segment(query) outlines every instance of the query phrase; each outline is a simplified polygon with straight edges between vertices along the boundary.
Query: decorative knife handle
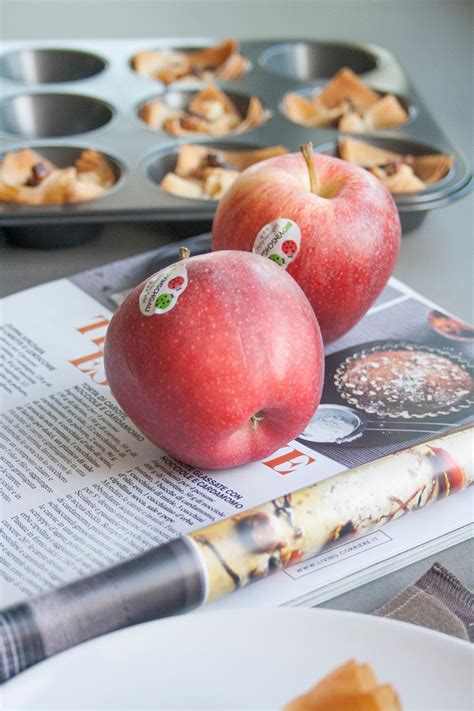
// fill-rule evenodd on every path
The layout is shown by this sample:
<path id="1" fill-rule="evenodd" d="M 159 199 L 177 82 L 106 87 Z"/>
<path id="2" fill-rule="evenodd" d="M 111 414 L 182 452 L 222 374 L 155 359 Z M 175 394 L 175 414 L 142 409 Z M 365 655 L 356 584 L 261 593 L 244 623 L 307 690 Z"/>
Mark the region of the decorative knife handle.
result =
<path id="1" fill-rule="evenodd" d="M 10 607 L 0 613 L 0 681 L 4 682 L 31 666 L 57 653 L 97 636 L 135 624 L 185 612 L 201 604 L 205 595 L 205 582 L 202 568 L 193 546 L 187 539 L 180 538 L 155 548 L 135 558 L 86 578 L 81 579 L 22 604 Z"/>

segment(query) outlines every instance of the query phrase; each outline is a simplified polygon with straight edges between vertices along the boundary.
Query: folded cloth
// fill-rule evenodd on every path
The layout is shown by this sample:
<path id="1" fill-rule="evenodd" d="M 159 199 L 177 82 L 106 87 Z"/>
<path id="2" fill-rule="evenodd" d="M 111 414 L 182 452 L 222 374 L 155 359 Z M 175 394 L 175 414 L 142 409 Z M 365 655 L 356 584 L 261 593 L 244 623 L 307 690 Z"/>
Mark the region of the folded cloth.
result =
<path id="1" fill-rule="evenodd" d="M 468 589 L 449 571 L 439 563 L 435 563 L 418 581 L 398 594 L 390 601 L 375 611 L 373 614 L 413 623 L 432 629 L 466 640 L 474 641 L 474 594 Z"/>

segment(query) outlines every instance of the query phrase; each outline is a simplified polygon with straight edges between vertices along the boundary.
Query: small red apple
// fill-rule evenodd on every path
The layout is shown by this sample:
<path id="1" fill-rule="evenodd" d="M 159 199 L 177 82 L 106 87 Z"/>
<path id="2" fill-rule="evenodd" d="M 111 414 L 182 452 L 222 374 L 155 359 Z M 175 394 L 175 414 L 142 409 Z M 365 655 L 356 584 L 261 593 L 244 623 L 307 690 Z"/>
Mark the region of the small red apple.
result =
<path id="1" fill-rule="evenodd" d="M 187 258 L 161 271 L 134 289 L 111 319 L 105 343 L 105 369 L 112 393 L 129 417 L 150 440 L 176 458 L 201 468 L 228 468 L 264 458 L 301 433 L 318 405 L 323 382 L 323 351 L 319 328 L 311 306 L 295 281 L 279 267 L 263 257 L 246 252 L 228 251 Z M 171 281 L 178 279 L 181 290 L 170 295 Z"/>
<path id="2" fill-rule="evenodd" d="M 368 310 L 383 289 L 393 270 L 399 249 L 401 233 L 398 213 L 391 195 L 378 179 L 367 171 L 344 161 L 321 154 L 313 154 L 312 145 L 302 147 L 303 154 L 288 154 L 266 160 L 247 169 L 236 180 L 219 203 L 212 228 L 212 242 L 214 250 L 231 249 L 257 251 L 288 270 L 304 291 L 315 311 L 325 344 L 335 340 L 352 328 Z M 288 247 L 288 241 L 297 242 L 297 250 Z"/>

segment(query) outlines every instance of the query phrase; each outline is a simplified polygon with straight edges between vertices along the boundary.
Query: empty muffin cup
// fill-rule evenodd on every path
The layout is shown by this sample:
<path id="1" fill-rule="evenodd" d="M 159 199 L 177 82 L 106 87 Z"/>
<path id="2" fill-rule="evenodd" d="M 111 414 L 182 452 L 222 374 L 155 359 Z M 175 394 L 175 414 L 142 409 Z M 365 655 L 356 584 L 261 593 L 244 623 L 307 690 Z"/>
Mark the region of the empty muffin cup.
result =
<path id="1" fill-rule="evenodd" d="M 29 138 L 43 138 L 69 136 L 83 133 L 99 129 L 110 122 L 114 114 L 114 110 L 108 103 L 93 97 L 83 95 L 60 93 L 25 93 L 5 98 L 0 104 L 0 131 L 7 134 Z"/>
<path id="2" fill-rule="evenodd" d="M 259 63 L 265 70 L 278 75 L 301 81 L 308 81 L 329 78 L 343 67 L 348 67 L 357 74 L 363 74 L 376 69 L 379 63 L 377 55 L 355 44 L 324 42 L 288 42 L 275 45 L 265 50 L 259 58 Z"/>
<path id="3" fill-rule="evenodd" d="M 43 48 L 45 49 L 22 49 L 10 52 L 0 57 L 0 77 L 8 80 L 25 84 L 42 84 L 78 81 L 92 77 L 103 71 L 107 65 L 106 61 L 98 55 L 82 51 L 65 49 Z"/>

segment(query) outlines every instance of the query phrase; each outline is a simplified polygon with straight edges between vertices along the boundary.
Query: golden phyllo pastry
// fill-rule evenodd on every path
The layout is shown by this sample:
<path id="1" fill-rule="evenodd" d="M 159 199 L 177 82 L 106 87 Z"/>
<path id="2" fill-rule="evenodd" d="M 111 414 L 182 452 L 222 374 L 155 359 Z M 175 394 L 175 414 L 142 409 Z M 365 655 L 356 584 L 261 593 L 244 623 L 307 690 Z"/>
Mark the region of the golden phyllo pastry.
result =
<path id="1" fill-rule="evenodd" d="M 240 53 L 238 40 L 234 39 L 229 39 L 214 47 L 185 51 L 170 49 L 144 51 L 135 55 L 132 61 L 132 66 L 137 73 L 147 78 L 159 80 L 165 84 L 183 81 L 198 80 L 198 81 L 216 79 L 223 81 L 235 80 L 245 74 L 248 68 L 248 62 Z"/>
<path id="2" fill-rule="evenodd" d="M 72 203 L 95 199 L 103 195 L 117 181 L 113 167 L 107 159 L 95 150 L 89 149 L 83 150 L 73 166 L 60 168 L 32 149 L 24 149 L 20 151 L 7 153 L 0 164 L 0 201 L 29 205 L 46 205 Z"/>
<path id="3" fill-rule="evenodd" d="M 221 150 L 196 144 L 186 144 L 180 146 L 179 153 L 174 172 L 168 173 L 161 182 L 161 187 L 166 191 L 182 197 L 213 200 L 219 200 L 229 188 L 241 171 L 257 162 L 288 152 L 283 146 L 278 146 L 261 149 L 242 151 Z"/>
<path id="4" fill-rule="evenodd" d="M 148 102 L 142 106 L 140 113 L 142 119 L 152 130 L 163 130 L 173 136 L 181 136 L 204 135 L 221 136 L 229 134 L 239 134 L 260 126 L 271 115 L 263 107 L 259 99 L 253 95 L 250 99 L 247 110 L 244 117 L 239 111 L 230 97 L 213 85 L 208 85 L 192 97 L 185 109 L 174 109 L 168 106 L 162 98 L 157 98 Z"/>
<path id="5" fill-rule="evenodd" d="M 285 96 L 284 111 L 287 117 L 296 123 L 309 127 L 332 127 L 342 131 L 357 133 L 365 133 L 374 130 L 390 128 L 406 123 L 408 116 L 406 109 L 393 94 L 386 94 L 382 96 L 365 85 L 353 71 L 344 67 L 333 77 L 320 93 L 310 98 L 291 92 Z"/>
<path id="6" fill-rule="evenodd" d="M 415 155 L 392 152 L 364 142 L 345 137 L 339 140 L 338 148 L 340 157 L 347 161 L 365 168 L 378 177 L 392 193 L 404 193 L 419 192 L 440 181 L 449 173 L 454 161 L 453 156 L 445 154 Z"/>
<path id="7" fill-rule="evenodd" d="M 402 707 L 396 691 L 390 684 L 379 684 L 372 668 L 369 664 L 362 664 L 354 660 L 350 660 L 330 673 L 303 695 L 293 700 L 284 707 L 282 711 L 401 711 Z"/>

